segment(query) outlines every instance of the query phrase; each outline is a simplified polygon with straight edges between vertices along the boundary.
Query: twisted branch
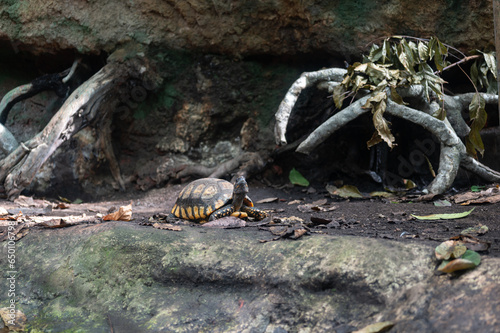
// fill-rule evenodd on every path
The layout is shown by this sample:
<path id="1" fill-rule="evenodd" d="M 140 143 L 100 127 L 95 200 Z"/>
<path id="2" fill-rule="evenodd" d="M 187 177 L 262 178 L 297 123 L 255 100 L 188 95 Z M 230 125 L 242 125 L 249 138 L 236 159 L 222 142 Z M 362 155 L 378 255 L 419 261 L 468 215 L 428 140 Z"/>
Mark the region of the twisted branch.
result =
<path id="1" fill-rule="evenodd" d="M 401 97 L 418 97 L 425 106 L 423 110 L 419 110 L 395 103 L 388 96 L 386 112 L 391 115 L 408 120 L 423 127 L 436 136 L 441 144 L 441 149 L 438 173 L 427 189 L 430 194 L 437 194 L 445 192 L 452 184 L 457 174 L 459 165 L 488 181 L 500 181 L 500 172 L 495 171 L 475 160 L 466 153 L 466 149 L 459 137 L 467 135 L 470 130 L 461 115 L 461 111 L 467 108 L 475 93 L 469 93 L 451 97 L 444 94 L 444 105 L 449 117 L 442 121 L 432 116 L 438 106 L 436 102 L 427 101 L 422 86 L 417 85 L 397 90 Z M 342 81 L 346 71 L 342 69 L 332 69 L 315 72 L 304 73 L 291 87 L 280 105 L 276 114 L 275 139 L 277 144 L 286 145 L 286 129 L 291 112 L 302 90 L 315 84 L 319 87 L 327 88 Z M 312 132 L 297 148 L 297 152 L 308 154 L 337 130 L 369 110 L 362 107 L 370 96 L 364 96 L 331 117 Z M 498 103 L 498 96 L 490 94 L 481 94 L 487 103 Z"/>

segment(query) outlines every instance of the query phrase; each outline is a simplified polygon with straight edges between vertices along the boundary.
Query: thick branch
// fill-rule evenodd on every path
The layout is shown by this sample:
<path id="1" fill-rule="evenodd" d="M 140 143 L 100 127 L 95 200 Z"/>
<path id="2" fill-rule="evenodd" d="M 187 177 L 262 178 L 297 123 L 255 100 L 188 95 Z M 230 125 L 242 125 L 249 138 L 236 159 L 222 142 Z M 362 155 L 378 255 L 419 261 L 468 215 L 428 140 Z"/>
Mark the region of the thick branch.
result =
<path id="1" fill-rule="evenodd" d="M 0 157 L 2 154 L 6 155 L 10 154 L 13 150 L 19 146 L 19 144 L 15 138 L 12 134 L 4 125 L 0 123 Z"/>
<path id="2" fill-rule="evenodd" d="M 76 127 L 79 118 L 86 116 L 85 112 L 91 111 L 86 108 L 88 102 L 98 95 L 105 94 L 111 87 L 112 80 L 119 75 L 114 66 L 107 65 L 74 91 L 61 108 L 42 131 L 25 144 L 31 150 L 24 153 L 22 165 L 17 165 L 19 158 L 23 153 L 17 149 L 12 153 L 17 158 L 6 158 L 4 162 L 11 163 L 2 165 L 2 172 L 4 176 L 6 170 L 10 170 L 5 179 L 4 185 L 9 198 L 17 197 L 24 188 L 29 185 L 39 169 L 43 164 L 61 144 L 72 136 L 79 128 Z M 3 176 L 0 180 L 4 180 Z"/>
<path id="3" fill-rule="evenodd" d="M 337 130 L 349 122 L 368 111 L 368 109 L 363 109 L 362 107 L 370 96 L 365 96 L 340 111 L 328 119 L 309 135 L 299 146 L 296 151 L 301 153 L 308 154 L 312 152 L 317 146 L 323 142 Z"/>
<path id="4" fill-rule="evenodd" d="M 287 124 L 292 110 L 302 90 L 317 83 L 325 81 L 335 81 L 339 82 L 343 80 L 343 76 L 348 72 L 344 69 L 336 68 L 332 68 L 313 72 L 308 72 L 304 73 L 293 83 L 281 103 L 275 116 L 276 121 L 275 128 L 275 140 L 278 145 L 283 145 L 287 144 L 286 137 L 285 138 Z"/>

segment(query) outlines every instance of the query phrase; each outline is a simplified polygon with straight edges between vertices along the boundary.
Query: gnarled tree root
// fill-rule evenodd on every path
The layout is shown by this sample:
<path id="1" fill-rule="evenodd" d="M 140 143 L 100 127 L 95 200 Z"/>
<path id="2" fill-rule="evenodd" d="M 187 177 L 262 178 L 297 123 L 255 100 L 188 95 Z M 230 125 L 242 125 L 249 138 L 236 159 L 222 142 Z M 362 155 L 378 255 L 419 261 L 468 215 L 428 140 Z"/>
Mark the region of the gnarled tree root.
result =
<path id="1" fill-rule="evenodd" d="M 117 83 L 121 82 L 132 74 L 143 73 L 144 64 L 136 59 L 132 59 L 127 63 L 121 60 L 111 61 L 89 79 L 81 85 L 67 98 L 65 102 L 42 131 L 26 142 L 22 143 L 0 162 L 0 193 L 4 192 L 9 199 L 14 199 L 30 184 L 40 168 L 61 144 L 69 139 L 82 128 L 99 116 L 98 109 L 103 99 Z M 108 155 L 112 157 L 109 152 L 110 147 L 108 147 Z M 123 181 L 119 184 L 123 186 Z"/>
<path id="2" fill-rule="evenodd" d="M 468 106 L 472 95 L 465 94 L 453 97 L 445 96 L 446 107 L 453 113 L 452 119 L 454 126 L 446 119 L 442 121 L 422 111 L 398 104 L 388 98 L 386 112 L 391 115 L 408 120 L 423 127 L 436 136 L 441 144 L 441 149 L 438 172 L 434 180 L 428 185 L 427 189 L 430 194 L 439 194 L 445 192 L 452 184 L 457 174 L 459 165 L 488 181 L 500 181 L 500 173 L 491 169 L 470 157 L 466 152 L 466 148 L 455 131 L 454 127 L 458 127 L 461 134 L 467 134 L 469 129 L 464 127 L 465 122 L 457 117 L 462 109 Z M 311 73 L 304 73 L 291 87 L 282 102 L 276 114 L 275 137 L 276 143 L 280 145 L 286 144 L 286 127 L 292 110 L 301 90 L 318 83 L 323 82 L 319 87 L 330 87 L 343 79 L 338 77 L 332 81 L 332 71 L 325 70 Z M 368 95 L 357 100 L 328 119 L 311 133 L 297 148 L 297 152 L 308 154 L 337 130 L 348 123 L 369 110 L 361 107 L 367 103 Z M 401 96 L 422 96 L 423 89 L 419 86 L 412 86 L 402 91 Z M 499 96 L 483 94 L 487 103 L 496 103 Z M 432 103 L 428 103 L 426 109 L 430 112 L 433 108 Z M 338 74 L 346 71 L 338 69 L 334 72 Z M 319 77 L 325 76 L 323 80 Z"/>

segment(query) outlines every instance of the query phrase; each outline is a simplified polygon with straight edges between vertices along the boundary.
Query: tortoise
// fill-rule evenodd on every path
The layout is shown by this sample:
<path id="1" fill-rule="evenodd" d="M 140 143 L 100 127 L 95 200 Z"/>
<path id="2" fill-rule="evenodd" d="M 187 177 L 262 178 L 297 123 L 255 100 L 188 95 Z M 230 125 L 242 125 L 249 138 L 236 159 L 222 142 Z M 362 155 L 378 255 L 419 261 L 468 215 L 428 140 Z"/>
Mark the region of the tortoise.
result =
<path id="1" fill-rule="evenodd" d="M 210 221 L 227 216 L 234 216 L 242 218 L 250 216 L 260 220 L 268 216 L 265 212 L 255 208 L 251 199 L 247 196 L 248 190 L 248 186 L 244 177 L 238 177 L 234 185 L 225 180 L 214 178 L 204 178 L 196 180 L 188 184 L 180 193 L 175 204 L 172 209 L 171 215 L 180 218 L 202 222 Z"/>

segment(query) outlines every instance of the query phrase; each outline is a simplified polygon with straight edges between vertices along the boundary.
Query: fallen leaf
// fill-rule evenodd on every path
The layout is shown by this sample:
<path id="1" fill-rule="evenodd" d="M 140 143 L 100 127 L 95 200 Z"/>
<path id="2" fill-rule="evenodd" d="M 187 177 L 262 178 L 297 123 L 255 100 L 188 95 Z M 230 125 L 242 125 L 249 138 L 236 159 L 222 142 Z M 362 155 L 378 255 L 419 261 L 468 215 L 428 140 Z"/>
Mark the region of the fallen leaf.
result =
<path id="1" fill-rule="evenodd" d="M 71 200 L 68 199 L 64 197 L 60 196 L 58 196 L 59 200 L 67 203 L 71 203 Z"/>
<path id="2" fill-rule="evenodd" d="M 314 225 L 325 225 L 333 221 L 331 220 L 333 219 L 326 219 L 318 217 L 311 216 L 310 219 L 312 223 L 308 225 L 310 226 L 311 224 Z"/>
<path id="3" fill-rule="evenodd" d="M 294 168 L 293 167 L 289 174 L 289 179 L 292 184 L 306 187 L 310 184 L 308 180 L 304 178 L 300 172 Z"/>
<path id="4" fill-rule="evenodd" d="M 286 217 L 280 218 L 278 219 L 278 223 L 281 223 L 286 224 L 301 223 L 305 221 L 301 218 L 294 216 L 289 216 L 291 217 Z"/>
<path id="5" fill-rule="evenodd" d="M 287 204 L 289 205 L 298 204 L 304 202 L 301 200 L 294 200 L 292 201 L 291 201 Z"/>
<path id="6" fill-rule="evenodd" d="M 305 212 L 309 212 L 313 211 L 312 207 L 314 206 L 311 204 L 304 204 L 302 205 L 298 205 L 297 208 L 299 211 L 305 213 Z"/>
<path id="7" fill-rule="evenodd" d="M 439 207 L 448 207 L 453 205 L 448 201 L 446 200 L 437 200 L 435 201 L 434 202 L 434 206 Z"/>
<path id="8" fill-rule="evenodd" d="M 368 194 L 372 197 L 381 197 L 388 198 L 396 196 L 392 193 L 391 193 L 384 191 L 375 191 Z"/>
<path id="9" fill-rule="evenodd" d="M 465 212 L 459 213 L 439 214 L 434 214 L 423 216 L 419 216 L 412 214 L 410 215 L 420 220 L 429 220 L 450 219 L 456 219 L 463 218 L 469 215 L 474 209 L 473 207 L 471 210 Z"/>
<path id="10" fill-rule="evenodd" d="M 459 258 L 460 259 L 455 259 L 450 261 L 446 260 L 441 263 L 437 269 L 438 270 L 445 273 L 450 273 L 454 272 L 458 270 L 463 270 L 473 268 L 477 266 L 472 262 L 468 260 Z"/>
<path id="11" fill-rule="evenodd" d="M 67 222 L 62 219 L 53 219 L 51 220 L 39 223 L 38 225 L 43 226 L 47 228 L 60 228 L 69 226 L 71 224 L 65 223 Z"/>
<path id="12" fill-rule="evenodd" d="M 8 215 L 8 211 L 4 208 L 2 207 L 0 207 L 0 216 Z"/>
<path id="13" fill-rule="evenodd" d="M 330 195 L 336 195 L 334 194 L 338 189 L 339 188 L 333 185 L 327 184 L 329 185 L 326 185 L 325 189 L 327 190 Z"/>
<path id="14" fill-rule="evenodd" d="M 132 205 L 130 204 L 126 206 L 121 206 L 117 212 L 114 212 L 107 215 L 103 217 L 104 222 L 105 221 L 130 221 L 132 217 Z"/>
<path id="15" fill-rule="evenodd" d="M 269 231 L 274 235 L 278 236 L 282 236 L 286 234 L 288 230 L 288 227 L 286 226 L 273 226 L 269 228 Z"/>
<path id="16" fill-rule="evenodd" d="M 461 230 L 461 234 L 466 235 L 482 235 L 488 232 L 489 230 L 489 228 L 487 226 L 483 225 L 476 225 L 478 226 L 470 227 L 462 231 Z"/>
<path id="17" fill-rule="evenodd" d="M 294 239 L 297 239 L 304 235 L 307 231 L 305 228 L 299 228 L 294 230 L 294 235 L 290 238 Z"/>
<path id="18" fill-rule="evenodd" d="M 381 333 L 386 332 L 391 329 L 394 325 L 394 323 L 390 321 L 384 321 L 386 322 L 381 322 L 369 325 L 359 330 L 352 332 L 355 333 Z"/>
<path id="19" fill-rule="evenodd" d="M 9 308 L 5 307 L 0 309 L 0 316 L 3 321 L 5 326 L 8 327 L 8 331 L 16 332 L 17 331 L 24 331 L 25 329 L 27 319 L 24 313 L 17 309 L 16 309 L 14 313 L 11 313 Z"/>
<path id="20" fill-rule="evenodd" d="M 479 203 L 496 203 L 500 202 L 500 196 L 499 189 L 495 187 L 492 187 L 478 192 L 468 192 L 456 195 L 451 198 L 456 202 L 454 203 L 459 203 L 462 205 L 474 204 Z"/>
<path id="21" fill-rule="evenodd" d="M 238 228 L 245 227 L 247 222 L 237 217 L 231 216 L 227 216 L 213 221 L 207 222 L 202 224 L 203 227 L 221 228 L 225 229 L 232 228 Z"/>
<path id="22" fill-rule="evenodd" d="M 455 236 L 450 238 L 450 240 L 458 241 L 465 245 L 469 250 L 483 252 L 488 250 L 490 246 L 490 242 L 484 241 L 472 236 L 468 235 L 460 234 L 462 235 Z"/>
<path id="23" fill-rule="evenodd" d="M 325 212 L 332 211 L 338 208 L 338 206 L 331 204 L 333 205 L 323 206 L 319 207 L 319 211 Z"/>
<path id="24" fill-rule="evenodd" d="M 259 204 L 270 203 L 278 201 L 280 199 L 277 197 L 271 197 L 269 198 L 265 198 L 260 200 L 255 203 Z"/>
<path id="25" fill-rule="evenodd" d="M 456 271 L 461 270 L 469 269 L 477 267 L 480 263 L 481 259 L 480 260 L 480 255 L 476 252 L 469 250 L 467 250 L 461 258 L 455 259 L 450 261 L 446 260 L 442 262 L 438 268 L 439 271 L 446 273 L 451 273 Z"/>
<path id="26" fill-rule="evenodd" d="M 485 186 L 484 186 L 475 185 L 471 186 L 471 191 L 474 192 L 478 192 L 482 191 L 485 187 Z"/>
<path id="27" fill-rule="evenodd" d="M 457 241 L 451 240 L 443 242 L 435 248 L 435 255 L 438 260 L 444 260 L 460 258 L 467 250 L 466 246 L 461 243 Z"/>
<path id="28" fill-rule="evenodd" d="M 23 207 L 32 207 L 36 206 L 36 205 L 33 198 L 21 195 L 16 199 L 13 202 Z"/>
<path id="29" fill-rule="evenodd" d="M 327 205 L 325 204 L 329 201 L 326 199 L 321 199 L 317 200 L 313 202 L 312 203 L 313 206 L 318 206 Z"/>
<path id="30" fill-rule="evenodd" d="M 182 231 L 182 228 L 179 226 L 174 225 L 169 223 L 154 223 L 153 226 L 154 228 L 158 229 L 176 231 Z"/>
<path id="31" fill-rule="evenodd" d="M 364 198 L 363 196 L 357 188 L 357 187 L 350 185 L 345 185 L 340 188 L 336 190 L 335 190 L 333 194 L 339 196 L 343 198 Z"/>
<path id="32" fill-rule="evenodd" d="M 65 203 L 58 203 L 56 207 L 54 208 L 61 209 L 66 209 L 70 208 L 69 204 Z"/>
<path id="33" fill-rule="evenodd" d="M 405 186 L 406 189 L 409 190 L 414 188 L 418 186 L 413 182 L 414 181 L 408 179 L 404 179 L 403 182 Z"/>

